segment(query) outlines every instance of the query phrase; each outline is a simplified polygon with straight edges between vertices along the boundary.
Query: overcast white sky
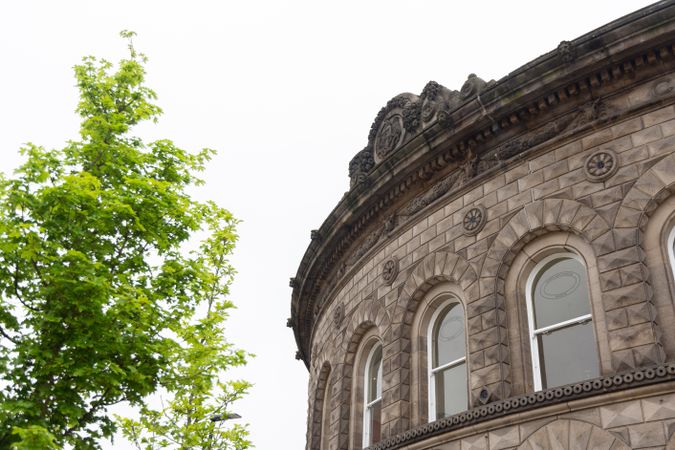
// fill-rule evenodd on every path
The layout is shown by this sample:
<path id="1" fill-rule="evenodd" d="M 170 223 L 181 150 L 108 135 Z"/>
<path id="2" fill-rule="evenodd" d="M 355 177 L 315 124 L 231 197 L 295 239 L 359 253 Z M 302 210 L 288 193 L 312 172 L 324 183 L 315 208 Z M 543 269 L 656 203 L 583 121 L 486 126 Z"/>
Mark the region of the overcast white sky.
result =
<path id="1" fill-rule="evenodd" d="M 486 80 L 500 78 L 538 56 L 556 48 L 560 40 L 571 40 L 651 2 L 637 0 L 456 2 L 435 0 L 321 1 L 90 1 L 15 1 L 0 2 L 0 170 L 9 173 L 18 162 L 17 150 L 27 140 L 46 147 L 62 147 L 67 139 L 78 139 L 78 117 L 73 113 L 77 100 L 71 68 L 85 55 L 95 55 L 115 62 L 126 53 L 126 43 L 117 35 L 122 28 L 137 31 L 136 48 L 148 55 L 148 83 L 158 94 L 164 114 L 158 125 L 144 126 L 136 132 L 147 140 L 169 138 L 188 150 L 209 147 L 220 151 L 206 173 L 207 184 L 198 194 L 225 206 L 244 222 L 238 227 L 241 237 L 233 263 L 239 272 L 230 297 L 238 306 L 228 324 L 230 340 L 258 356 L 245 368 L 232 374 L 255 383 L 251 395 L 235 408 L 250 425 L 251 436 L 258 449 L 301 450 L 305 445 L 308 374 L 302 362 L 294 360 L 295 347 L 292 332 L 284 326 L 290 313 L 289 277 L 293 276 L 308 244 L 311 230 L 317 228 L 348 188 L 347 162 L 366 144 L 369 128 L 379 109 L 400 92 L 420 93 L 429 79 L 458 90 L 470 72 Z M 111 448 L 131 448 L 118 439 Z"/>

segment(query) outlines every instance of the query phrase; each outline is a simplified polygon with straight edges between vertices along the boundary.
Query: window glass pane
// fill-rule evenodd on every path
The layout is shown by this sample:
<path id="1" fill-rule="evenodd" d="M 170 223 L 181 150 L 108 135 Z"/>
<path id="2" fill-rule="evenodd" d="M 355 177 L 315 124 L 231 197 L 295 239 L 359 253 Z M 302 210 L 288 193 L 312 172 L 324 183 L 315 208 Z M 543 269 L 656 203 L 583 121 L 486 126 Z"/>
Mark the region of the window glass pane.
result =
<path id="1" fill-rule="evenodd" d="M 599 376 L 599 362 L 596 343 L 593 331 L 593 322 L 574 325 L 538 336 L 540 352 L 540 359 L 543 388 L 550 388 L 592 378 Z"/>
<path id="2" fill-rule="evenodd" d="M 435 373 L 436 409 L 436 417 L 437 419 L 461 412 L 467 410 L 468 401 L 466 364 L 463 363 Z"/>
<path id="3" fill-rule="evenodd" d="M 369 440 L 369 444 L 371 444 L 379 442 L 381 438 L 381 400 L 369 406 Z"/>
<path id="4" fill-rule="evenodd" d="M 368 394 L 367 403 L 371 402 L 381 396 L 382 372 L 382 350 L 381 346 L 378 346 L 371 358 L 367 373 L 368 377 Z"/>
<path id="5" fill-rule="evenodd" d="M 589 293 L 586 268 L 580 261 L 570 258 L 561 258 L 553 261 L 544 267 L 536 277 L 533 288 L 533 304 L 535 316 L 535 328 L 541 328 L 590 313 Z"/>
<path id="6" fill-rule="evenodd" d="M 463 307 L 458 302 L 449 307 L 449 309 L 441 315 L 436 323 L 433 333 L 434 356 L 433 367 L 437 367 L 465 356 L 465 328 Z"/>

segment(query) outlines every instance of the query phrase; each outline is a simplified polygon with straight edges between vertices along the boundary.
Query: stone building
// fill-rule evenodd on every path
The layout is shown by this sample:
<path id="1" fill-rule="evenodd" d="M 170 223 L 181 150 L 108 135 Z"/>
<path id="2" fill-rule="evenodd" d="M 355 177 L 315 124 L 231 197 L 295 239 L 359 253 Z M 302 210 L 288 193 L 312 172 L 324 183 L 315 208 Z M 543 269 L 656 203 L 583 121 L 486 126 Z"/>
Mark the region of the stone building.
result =
<path id="1" fill-rule="evenodd" d="M 303 360 L 310 372 L 307 445 L 308 450 L 409 449 L 580 449 L 675 448 L 675 48 L 675 1 L 661 1 L 556 48 L 495 82 L 471 75 L 458 92 L 430 81 L 420 95 L 398 94 L 379 112 L 370 130 L 367 146 L 349 162 L 350 188 L 318 230 L 312 231 L 310 244 L 292 281 L 292 315 L 289 320 L 298 344 L 297 358 Z"/>

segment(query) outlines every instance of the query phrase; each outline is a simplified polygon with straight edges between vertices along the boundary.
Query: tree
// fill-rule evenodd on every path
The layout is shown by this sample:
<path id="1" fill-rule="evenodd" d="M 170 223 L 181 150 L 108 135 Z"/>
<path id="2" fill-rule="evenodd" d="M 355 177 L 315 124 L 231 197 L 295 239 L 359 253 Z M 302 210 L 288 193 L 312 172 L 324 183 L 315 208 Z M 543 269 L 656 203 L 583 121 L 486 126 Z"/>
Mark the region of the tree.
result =
<path id="1" fill-rule="evenodd" d="M 131 32 L 121 33 L 129 42 L 130 57 L 114 68 L 110 62 L 89 57 L 74 69 L 81 98 L 77 110 L 82 119 L 79 140 L 68 142 L 64 149 L 50 150 L 28 143 L 21 151 L 26 161 L 9 177 L 0 179 L 0 424 L 0 448 L 99 448 L 99 440 L 112 437 L 118 426 L 106 408 L 123 401 L 141 408 L 140 420 L 118 419 L 127 435 L 149 445 L 162 434 L 181 448 L 204 447 L 247 448 L 245 428 L 237 426 L 224 430 L 213 415 L 227 416 L 231 402 L 246 393 L 247 382 L 222 383 L 218 376 L 229 367 L 245 364 L 246 355 L 224 339 L 223 323 L 232 304 L 225 299 L 234 271 L 227 259 L 237 239 L 235 217 L 212 202 L 197 202 L 187 192 L 202 181 L 196 176 L 215 152 L 205 149 L 193 155 L 165 139 L 146 144 L 129 133 L 140 122 L 157 119 L 161 112 L 154 92 L 144 84 L 146 58 L 133 49 Z M 171 400 L 166 408 L 157 412 L 144 403 L 147 396 L 160 390 Z M 196 234 L 207 234 L 197 251 L 186 251 Z"/>

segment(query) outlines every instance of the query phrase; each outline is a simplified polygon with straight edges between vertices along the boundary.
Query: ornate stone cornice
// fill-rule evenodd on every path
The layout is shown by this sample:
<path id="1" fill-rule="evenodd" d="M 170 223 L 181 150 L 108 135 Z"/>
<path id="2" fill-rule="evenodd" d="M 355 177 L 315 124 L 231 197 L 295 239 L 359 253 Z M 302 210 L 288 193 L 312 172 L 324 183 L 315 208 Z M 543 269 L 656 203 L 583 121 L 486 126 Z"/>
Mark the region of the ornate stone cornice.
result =
<path id="1" fill-rule="evenodd" d="M 503 416 L 520 413 L 547 405 L 553 405 L 621 390 L 675 380 L 675 363 L 656 366 L 594 379 L 514 397 L 488 404 L 426 424 L 413 428 L 405 432 L 387 439 L 367 449 L 372 450 L 391 450 L 405 448 L 409 445 L 444 433 L 473 425 Z"/>
<path id="2" fill-rule="evenodd" d="M 452 91 L 434 82 L 427 84 L 420 97 L 406 93 L 393 98 L 378 114 L 371 128 L 367 145 L 349 164 L 350 190 L 326 219 L 307 249 L 293 282 L 292 307 L 293 327 L 302 359 L 309 366 L 309 344 L 314 324 L 323 308 L 322 300 L 331 297 L 344 277 L 358 266 L 359 261 L 394 232 L 440 198 L 461 193 L 524 154 L 569 138 L 627 112 L 612 107 L 612 95 L 637 84 L 654 80 L 674 64 L 675 4 L 668 0 L 643 9 L 570 42 L 564 42 L 555 50 L 538 58 L 496 82 L 486 82 L 472 74 L 459 92 Z M 652 105 L 660 98 L 675 95 L 675 81 L 657 80 L 652 88 L 656 94 L 646 102 Z M 637 110 L 648 105 L 637 102 L 632 109 Z"/>

